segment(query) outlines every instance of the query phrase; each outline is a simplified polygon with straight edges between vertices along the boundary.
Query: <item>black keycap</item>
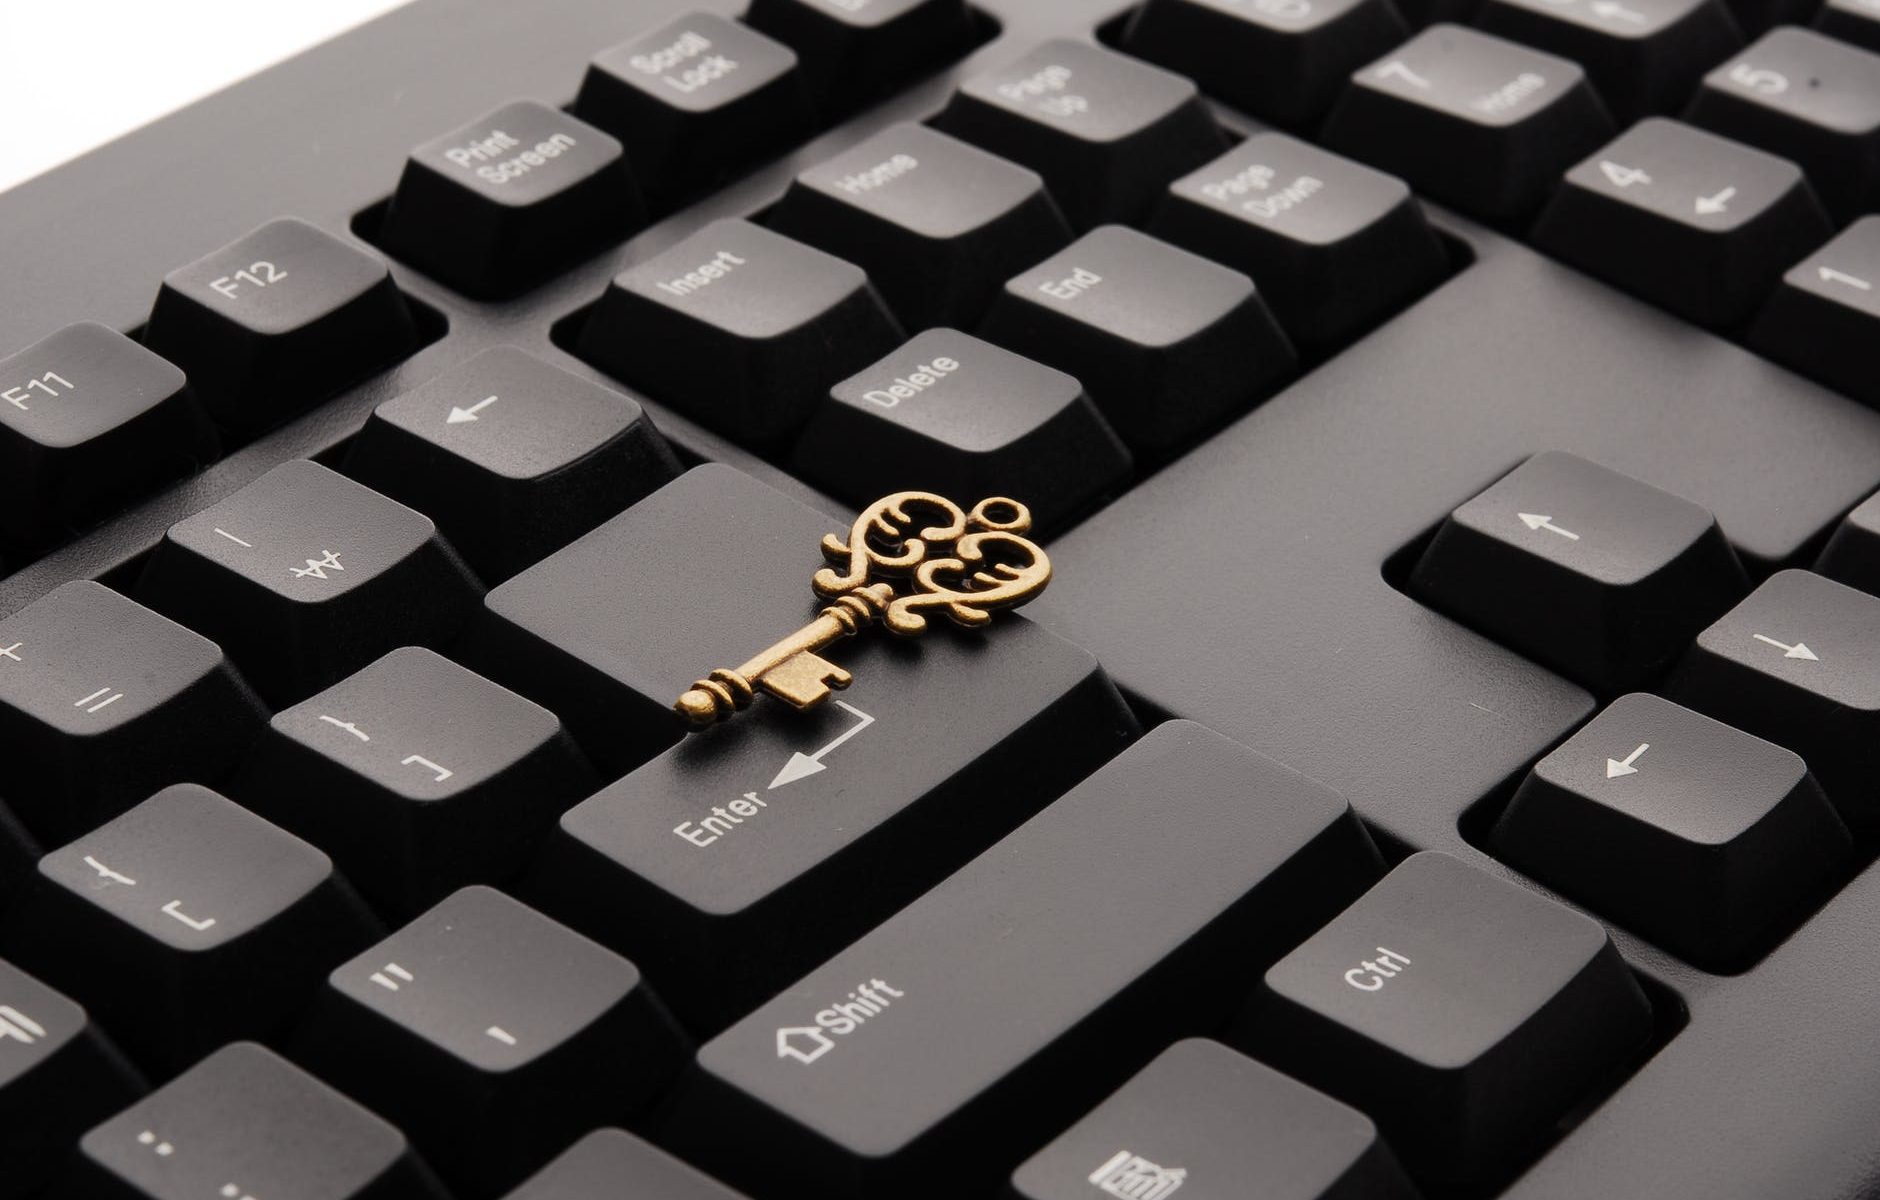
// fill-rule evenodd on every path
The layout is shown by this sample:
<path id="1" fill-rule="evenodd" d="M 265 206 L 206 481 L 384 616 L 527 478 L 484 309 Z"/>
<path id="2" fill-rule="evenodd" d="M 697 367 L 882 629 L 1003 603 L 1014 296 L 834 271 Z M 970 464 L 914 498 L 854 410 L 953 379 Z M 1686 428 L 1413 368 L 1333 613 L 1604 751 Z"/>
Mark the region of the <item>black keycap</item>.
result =
<path id="1" fill-rule="evenodd" d="M 620 272 L 582 328 L 578 352 L 588 361 L 695 420 L 752 444 L 774 443 L 799 427 L 826 388 L 898 342 L 901 332 L 860 268 L 799 242 L 741 220 L 715 222 L 658 255 Z"/>
<path id="2" fill-rule="evenodd" d="M 1621 128 L 1648 114 L 1681 111 L 1704 73 L 1743 44 L 1743 38 L 1725 0 L 1485 0 L 1474 22 L 1484 31 L 1542 49 L 1579 63 Z"/>
<path id="3" fill-rule="evenodd" d="M 1276 391 L 1297 369 L 1296 355 L 1249 277 L 1125 227 L 1104 225 L 1010 282 L 981 331 L 992 341 L 1085 380 L 1099 410 L 1133 452 L 1152 460 L 1169 456 Z"/>
<path id="4" fill-rule="evenodd" d="M 504 346 L 485 351 L 417 389 L 380 405 L 348 452 L 343 470 L 369 487 L 432 516 L 451 545 L 484 581 L 504 580 L 627 507 L 679 473 L 676 459 L 637 401 L 551 365 L 522 350 Z"/>
<path id="5" fill-rule="evenodd" d="M 1127 52 L 1193 78 L 1206 92 L 1264 120 L 1292 127 L 1314 126 L 1340 94 L 1352 72 L 1403 41 L 1409 32 L 1393 0 L 1150 0 L 1138 10 L 1124 31 L 1122 46 Z"/>
<path id="6" fill-rule="evenodd" d="M 632 963 L 490 888 L 463 888 L 387 939 L 332 972 L 322 1000 L 301 1031 L 297 1052 L 328 1080 L 398 1123 L 461 1196 L 495 1196 L 512 1186 L 585 1129 L 640 1116 L 685 1060 L 685 1043 Z"/>
<path id="7" fill-rule="evenodd" d="M 1872 785 L 1880 766 L 1880 599 L 1807 571 L 1780 571 L 1700 635 L 1671 678 L 1668 696 L 1801 754 L 1844 819 L 1858 833 L 1880 828 L 1880 797 Z"/>
<path id="8" fill-rule="evenodd" d="M 644 223 L 643 203 L 619 141 L 597 128 L 536 100 L 517 100 L 414 149 L 408 159 L 384 219 L 381 240 L 388 251 L 465 294 L 482 297 L 513 296 L 589 253 L 625 237 Z"/>
<path id="9" fill-rule="evenodd" d="M 753 25 L 793 47 L 801 54 L 816 103 L 824 112 L 835 116 L 861 107 L 876 95 L 903 87 L 965 50 L 973 35 L 973 21 L 966 0 L 752 0 L 746 19 Z"/>
<path id="10" fill-rule="evenodd" d="M 798 474 L 860 507 L 885 494 L 911 488 L 936 491 L 950 497 L 1006 495 L 1031 507 L 1035 530 L 1046 534 L 1120 485 L 1130 472 L 1131 457 L 1075 378 L 954 329 L 930 329 L 833 388 L 804 431 L 793 460 Z"/>
<path id="11" fill-rule="evenodd" d="M 1831 225 L 1798 167 L 1788 161 L 1668 119 L 1649 117 L 1572 169 L 1535 228 L 1534 239 L 1543 250 L 1695 322 L 1718 329 L 1735 329 L 1755 314 L 1786 268 L 1833 233 Z"/>
<path id="12" fill-rule="evenodd" d="M 81 1141 L 82 1165 L 61 1195 L 137 1200 L 443 1200 L 443 1192 L 427 1169 L 413 1156 L 399 1130 L 259 1045 L 238 1043 L 220 1049 L 152 1095 L 90 1131 Z"/>
<path id="13" fill-rule="evenodd" d="M 825 605 L 810 589 L 810 576 L 823 564 L 817 541 L 843 527 L 727 466 L 698 467 L 580 541 L 489 594 L 486 615 L 465 646 L 475 665 L 560 713 L 583 746 L 604 766 L 622 774 L 679 737 L 670 705 L 700 675 L 764 648 L 807 622 Z M 813 719 L 794 713 L 752 749 L 765 763 L 843 720 L 834 709 Z M 909 671 L 937 650 L 938 637 L 910 646 L 872 648 L 889 670 Z M 990 633 L 956 635 L 961 664 L 975 657 L 988 637 L 1012 638 L 1000 621 Z M 1075 655 L 1076 664 L 1038 672 L 1072 692 L 1070 679 L 1090 676 L 1088 660 Z M 743 768 L 713 752 L 688 770 L 724 767 L 726 778 L 744 779 Z M 1086 734 L 1095 745 L 1112 745 L 1109 718 L 1093 719 Z M 1061 655 L 1064 647 L 1047 639 L 1031 659 Z M 950 715 L 955 711 L 944 692 L 923 699 Z M 764 721 L 754 710 L 729 725 L 734 731 Z M 828 652 L 841 662 L 862 651 L 860 643 Z M 1086 712 L 1115 712 L 1089 697 Z M 762 781 L 745 782 L 724 799 L 735 798 Z M 988 703 L 983 712 L 996 717 L 1004 710 Z M 861 636 L 885 644 L 879 630 Z M 922 779 L 910 764 L 908 782 Z"/>
<path id="14" fill-rule="evenodd" d="M 265 697 L 278 705 L 300 699 L 403 644 L 440 645 L 453 637 L 474 608 L 482 590 L 441 538 L 429 518 L 309 460 L 281 464 L 211 508 L 174 525 L 148 562 L 138 585 L 139 598 L 226 646 Z"/>
<path id="15" fill-rule="evenodd" d="M 180 783 L 42 859 L 34 889 L 0 921 L 9 956 L 87 1004 L 138 1061 L 175 1070 L 232 1037 L 269 1037 L 299 1010 L 329 968 L 375 936 L 377 925 L 319 850 L 204 787 Z"/>
<path id="16" fill-rule="evenodd" d="M 1150 227 L 1153 234 L 1250 275 L 1300 351 L 1310 357 L 1327 356 L 1432 288 L 1447 274 L 1446 256 L 1415 198 L 1401 181 L 1280 133 L 1257 134 L 1226 154 L 1171 185 Z"/>
<path id="17" fill-rule="evenodd" d="M 589 1134 L 508 1195 L 504 1200 L 620 1200 L 622 1186 L 631 1186 L 650 1200 L 745 1200 L 741 1196 L 643 1140 L 619 1129 L 602 1129 Z"/>
<path id="18" fill-rule="evenodd" d="M 1871 405 L 1880 406 L 1880 371 L 1875 371 L 1870 351 L 1880 333 L 1880 216 L 1868 216 L 1854 223 L 1833 240 L 1801 261 L 1783 276 L 1750 333 L 1750 345 L 1760 353 Z"/>
<path id="19" fill-rule="evenodd" d="M 1543 882 L 1698 965 L 1721 970 L 1740 968 L 1790 926 L 1799 906 L 1819 896 L 1843 872 L 1853 852 L 1849 834 L 1800 758 L 1789 751 L 1650 694 L 1624 695 L 1533 768 L 1493 831 L 1495 853 Z"/>
<path id="20" fill-rule="evenodd" d="M 1817 13 L 1813 22 L 1814 28 L 1839 40 L 1880 53 L 1880 4 L 1872 0 L 1826 0 Z"/>
<path id="21" fill-rule="evenodd" d="M 158 485 L 186 474 L 217 456 L 218 444 L 213 428 L 190 397 L 182 371 L 112 329 L 92 322 L 66 327 L 0 362 L 0 545 L 28 552 L 90 525 Z"/>
<path id="22" fill-rule="evenodd" d="M 1199 1038 L 1176 1042 L 1091 1112 L 1027 1161 L 1013 1177 L 1014 1191 L 1025 1200 L 1085 1200 L 1097 1194 L 1134 1200 L 1165 1200 L 1184 1188 L 1200 1196 L 1256 1196 L 1264 1200 L 1415 1200 L 1415 1194 L 1372 1121 L 1360 1112 L 1216 1042 Z"/>
<path id="23" fill-rule="evenodd" d="M 875 632 L 831 653 L 856 677 L 841 698 L 808 715 L 767 700 L 723 727 L 687 739 L 566 814 L 518 888 L 522 898 L 622 952 L 646 969 L 688 1028 L 721 1030 L 884 919 L 1094 770 L 1137 731 L 1095 659 L 1020 617 L 967 639 L 935 631 L 913 644 L 896 644 Z M 718 553 L 746 573 L 735 623 L 710 653 L 757 648 L 807 615 L 806 553 L 833 523 L 795 505 L 756 501 L 762 490 L 743 480 L 723 506 L 743 505 L 745 520 L 713 534 Z M 693 527 L 668 514 L 660 555 L 640 554 L 675 590 L 721 586 L 682 550 Z M 664 630 L 675 610 L 642 595 L 628 612 L 655 614 Z M 759 580 L 777 584 L 759 596 L 752 591 Z M 595 619 L 592 637 L 604 638 L 605 623 Z"/>
<path id="24" fill-rule="evenodd" d="M 794 51 L 739 23 L 709 13 L 696 11 L 600 54 L 589 66 L 573 109 L 578 116 L 619 138 L 644 187 L 655 202 L 666 206 L 739 175 L 750 166 L 806 138 L 815 126 Z"/>
<path id="25" fill-rule="evenodd" d="M 1695 635 L 1745 593 L 1748 580 L 1710 512 L 1681 498 L 1567 453 L 1547 452 L 1532 458 L 1450 514 L 1413 570 L 1409 589 L 1426 602 L 1598 692 L 1615 693 L 1649 677 L 1676 659 Z"/>
<path id="26" fill-rule="evenodd" d="M 382 260 L 303 221 L 283 217 L 166 276 L 153 307 L 145 336 L 149 347 L 187 372 L 191 387 L 220 424 L 248 435 L 268 428 L 325 399 L 415 348 L 418 336 L 414 319 Z"/>
<path id="27" fill-rule="evenodd" d="M 991 1194 L 1019 1157 L 1127 1077 L 1170 1040 L 1223 1020 L 1270 953 L 1333 911 L 1376 874 L 1375 853 L 1341 796 L 1197 725 L 1175 722 L 1158 728 L 986 853 L 703 1048 L 667 1131 L 681 1154 L 756 1190 L 756 1181 L 838 1197 Z"/>
<path id="28" fill-rule="evenodd" d="M 1687 120 L 1799 163 L 1828 209 L 1841 221 L 1849 221 L 1880 204 L 1880 56 L 1806 29 L 1787 27 L 1774 30 L 1707 75 L 1688 109 Z"/>
<path id="29" fill-rule="evenodd" d="M 1880 493 L 1865 500 L 1850 513 L 1832 535 L 1815 568 L 1818 573 L 1876 596 L 1880 596 Z"/>
<path id="30" fill-rule="evenodd" d="M 68 1149 L 83 1132 L 142 1093 L 143 1081 L 96 1029 L 81 1006 L 0 959 L 0 1159 L 7 1167 L 0 1175 L 0 1200 L 21 1200 L 34 1195 L 65 1165 Z"/>
<path id="31" fill-rule="evenodd" d="M 925 126 L 901 123 L 800 174 L 769 220 L 776 229 L 862 266 L 907 329 L 975 325 L 1008 277 L 1070 241 L 1068 229 L 1038 174 Z"/>
<path id="32" fill-rule="evenodd" d="M 1569 1107 L 1643 1048 L 1653 1023 L 1649 1004 L 1601 925 L 1556 903 L 1438 852 L 1423 852 L 1408 858 L 1341 915 L 1269 969 L 1235 1036 L 1266 1061 L 1370 1114 L 1417 1181 L 1432 1195 L 1454 1195 L 1491 1188 L 1527 1157 Z"/>
<path id="33" fill-rule="evenodd" d="M 965 81 L 936 122 L 940 128 L 1039 172 L 1074 229 L 1084 230 L 1105 222 L 1130 222 L 1145 216 L 1168 181 L 1219 154 L 1227 143 L 1190 80 L 1087 42 L 1059 40 L 1045 43 L 1020 59 Z"/>
<path id="34" fill-rule="evenodd" d="M 8 748 L 4 793 L 23 819 L 48 844 L 58 844 L 117 815 L 165 785 L 187 779 L 219 781 L 264 727 L 266 713 L 214 643 L 94 581 L 76 581 L 63 585 L 0 623 L 0 744 Z"/>
<path id="35" fill-rule="evenodd" d="M 391 653 L 354 675 L 278 716 L 230 789 L 256 812 L 334 854 L 340 868 L 380 914 L 403 916 L 419 911 L 466 883 L 499 881 L 521 865 L 558 815 L 593 792 L 600 783 L 552 713 L 425 649 L 407 646 Z"/>
<path id="36" fill-rule="evenodd" d="M 1402 177 L 1421 193 L 1473 215 L 1500 222 L 1521 222 L 1538 209 L 1567 167 L 1609 139 L 1613 131 L 1609 116 L 1576 63 L 1470 29 L 1447 24 L 1434 26 L 1358 73 L 1324 125 L 1326 144 Z"/>

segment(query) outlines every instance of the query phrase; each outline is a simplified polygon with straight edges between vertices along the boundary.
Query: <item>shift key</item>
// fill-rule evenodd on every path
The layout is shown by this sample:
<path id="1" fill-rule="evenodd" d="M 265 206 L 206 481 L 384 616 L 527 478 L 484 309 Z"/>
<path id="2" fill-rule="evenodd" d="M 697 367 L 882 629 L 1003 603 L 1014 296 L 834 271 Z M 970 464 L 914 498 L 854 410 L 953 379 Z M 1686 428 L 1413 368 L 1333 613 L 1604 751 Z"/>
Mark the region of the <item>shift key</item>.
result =
<path id="1" fill-rule="evenodd" d="M 742 1186 L 810 1190 L 830 1197 L 991 1195 L 1024 1154 L 1062 1129 L 1176 1038 L 1218 1025 L 1272 959 L 1379 875 L 1379 857 L 1340 795 L 1190 722 L 1161 726 L 959 872 L 704 1047 L 668 1130 L 679 1152 Z"/>

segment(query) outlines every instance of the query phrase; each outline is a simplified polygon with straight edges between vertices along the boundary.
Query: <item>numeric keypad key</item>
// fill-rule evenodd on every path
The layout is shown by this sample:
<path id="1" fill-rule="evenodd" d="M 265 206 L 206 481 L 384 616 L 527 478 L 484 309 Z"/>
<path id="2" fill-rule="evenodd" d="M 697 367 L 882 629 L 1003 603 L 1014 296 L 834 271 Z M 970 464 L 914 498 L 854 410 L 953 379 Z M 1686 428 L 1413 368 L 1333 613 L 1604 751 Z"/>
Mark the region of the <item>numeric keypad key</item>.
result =
<path id="1" fill-rule="evenodd" d="M 377 926 L 322 852 L 204 787 L 184 783 L 167 788 L 135 809 L 41 859 L 36 887 L 0 921 L 0 935 L 12 957 L 87 1004 L 139 1061 L 175 1069 L 231 1037 L 270 1037 L 298 1010 L 331 965 L 370 939 Z"/>
<path id="2" fill-rule="evenodd" d="M 1598 692 L 1617 692 L 1656 673 L 1679 655 L 1694 635 L 1745 593 L 1748 580 L 1712 514 L 1695 504 L 1573 455 L 1551 451 L 1534 457 L 1449 515 L 1409 577 L 1411 593 Z"/>
<path id="3" fill-rule="evenodd" d="M 443 1200 L 444 1193 L 428 1170 L 412 1155 L 402 1133 L 369 1111 L 257 1044 L 237 1043 L 220 1049 L 147 1098 L 88 1132 L 81 1142 L 81 1163 L 64 1195 L 135 1200 Z"/>
<path id="4" fill-rule="evenodd" d="M 1872 349 L 1880 339 L 1880 215 L 1862 218 L 1785 272 L 1749 334 L 1752 348 L 1814 379 L 1876 407 L 1880 407 L 1880 372 L 1874 369 Z"/>
<path id="5" fill-rule="evenodd" d="M 1226 141 L 1190 80 L 1087 42 L 1060 40 L 1045 43 L 1014 62 L 965 81 L 935 123 L 947 131 L 1039 172 L 1074 229 L 1083 230 L 1105 222 L 1130 222 L 1144 216 L 1168 181 L 1221 153 Z"/>
<path id="6" fill-rule="evenodd" d="M 182 371 L 116 331 L 92 322 L 69 326 L 0 361 L 0 546 L 29 552 L 110 515 L 128 501 L 215 458 L 218 446 L 216 435 L 188 391 Z"/>
<path id="7" fill-rule="evenodd" d="M 74 580 L 0 622 L 0 744 L 10 749 L 5 793 L 27 823 L 47 843 L 63 842 L 126 810 L 165 785 L 188 779 L 216 782 L 232 768 L 264 726 L 266 714 L 217 645 L 97 582 Z"/>
<path id="8" fill-rule="evenodd" d="M 1831 213 L 1844 222 L 1880 204 L 1880 55 L 1806 29 L 1782 26 L 1708 73 L 1685 115 L 1693 123 L 1799 163 Z"/>
<path id="9" fill-rule="evenodd" d="M 316 463 L 297 459 L 282 464 L 216 505 L 173 526 L 152 556 L 137 586 L 138 597 L 183 623 L 216 638 L 246 670 L 262 694 L 278 705 L 299 699 L 402 644 L 441 645 L 454 636 L 481 596 L 481 587 L 439 536 L 429 518 Z"/>
<path id="10" fill-rule="evenodd" d="M 328 1079 L 398 1122 L 449 1182 L 465 1194 L 489 1195 L 514 1184 L 585 1129 L 639 1117 L 685 1061 L 684 1041 L 631 963 L 491 888 L 473 887 L 457 892 L 398 932 L 332 972 L 325 995 L 302 1031 L 298 1052 Z"/>
<path id="11" fill-rule="evenodd" d="M 1327 145 L 1407 179 L 1419 192 L 1469 213 L 1501 222 L 1522 222 L 1543 203 L 1562 171 L 1612 135 L 1611 120 L 1577 63 L 1455 25 L 1436 25 L 1354 75 L 1346 93 L 1327 120 L 1323 136 Z"/>
<path id="12" fill-rule="evenodd" d="M 303 221 L 283 217 L 167 276 L 153 307 L 144 340 L 154 351 L 183 368 L 198 396 L 220 424 L 249 435 L 279 423 L 414 349 L 419 337 L 413 316 L 382 260 Z"/>
<path id="13" fill-rule="evenodd" d="M 1774 575 L 1700 635 L 1673 675 L 1667 692 L 1672 698 L 1801 754 L 1847 823 L 1860 833 L 1880 827 L 1880 798 L 1873 781 L 1880 772 L 1880 599 L 1808 571 L 1788 570 Z"/>
<path id="14" fill-rule="evenodd" d="M 1537 224 L 1533 238 L 1542 249 L 1699 324 L 1726 330 L 1742 325 L 1758 310 L 1783 271 L 1831 234 L 1831 225 L 1798 167 L 1788 161 L 1671 120 L 1649 117 L 1567 173 L 1565 182 Z"/>

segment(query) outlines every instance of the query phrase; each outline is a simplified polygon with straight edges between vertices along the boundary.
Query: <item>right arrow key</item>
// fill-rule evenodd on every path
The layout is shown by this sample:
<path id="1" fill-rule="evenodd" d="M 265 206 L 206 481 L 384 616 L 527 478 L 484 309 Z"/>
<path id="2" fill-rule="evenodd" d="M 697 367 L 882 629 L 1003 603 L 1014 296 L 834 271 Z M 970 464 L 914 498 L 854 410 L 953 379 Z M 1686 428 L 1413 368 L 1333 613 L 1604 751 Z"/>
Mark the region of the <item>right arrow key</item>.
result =
<path id="1" fill-rule="evenodd" d="M 1571 170 L 1535 228 L 1534 239 L 1545 251 L 1688 319 L 1713 328 L 1730 329 L 1747 322 L 1787 268 L 1831 234 L 1831 224 L 1798 166 L 1787 160 L 1669 119 L 1647 118 Z"/>
<path id="2" fill-rule="evenodd" d="M 1787 747 L 1805 758 L 1848 824 L 1862 831 L 1880 830 L 1880 793 L 1872 783 L 1880 769 L 1880 599 L 1808 571 L 1790 570 L 1777 573 L 1700 635 L 1671 677 L 1668 695 L 1730 723 Z"/>
<path id="3" fill-rule="evenodd" d="M 1410 577 L 1409 590 L 1427 602 L 1597 692 L 1611 694 L 1635 686 L 1673 661 L 1692 637 L 1747 590 L 1748 581 L 1712 514 L 1698 505 L 1571 454 L 1550 451 L 1535 456 L 1453 512 L 1422 555 Z"/>

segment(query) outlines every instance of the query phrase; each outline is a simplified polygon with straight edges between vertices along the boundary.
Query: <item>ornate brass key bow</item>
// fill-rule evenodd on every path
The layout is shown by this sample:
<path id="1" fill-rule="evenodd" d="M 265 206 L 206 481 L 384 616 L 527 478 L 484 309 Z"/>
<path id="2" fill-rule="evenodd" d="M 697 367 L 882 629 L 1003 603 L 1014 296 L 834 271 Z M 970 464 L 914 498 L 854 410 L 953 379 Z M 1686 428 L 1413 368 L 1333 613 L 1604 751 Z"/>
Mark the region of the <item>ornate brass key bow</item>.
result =
<path id="1" fill-rule="evenodd" d="M 759 688 L 797 708 L 812 708 L 852 682 L 852 673 L 822 658 L 818 652 L 879 620 L 896 635 L 915 636 L 927 630 L 930 611 L 971 629 L 986 625 L 994 612 L 1023 604 L 1042 591 L 1051 578 L 1052 567 L 1043 549 L 1022 536 L 1032 522 L 1026 506 L 998 497 L 983 500 L 969 512 L 937 494 L 910 491 L 893 494 L 874 503 L 857 517 L 846 541 L 828 534 L 820 545 L 829 565 L 816 572 L 811 583 L 815 593 L 833 602 L 813 621 L 736 668 L 715 670 L 680 697 L 673 707 L 693 728 L 703 728 L 748 706 Z"/>

